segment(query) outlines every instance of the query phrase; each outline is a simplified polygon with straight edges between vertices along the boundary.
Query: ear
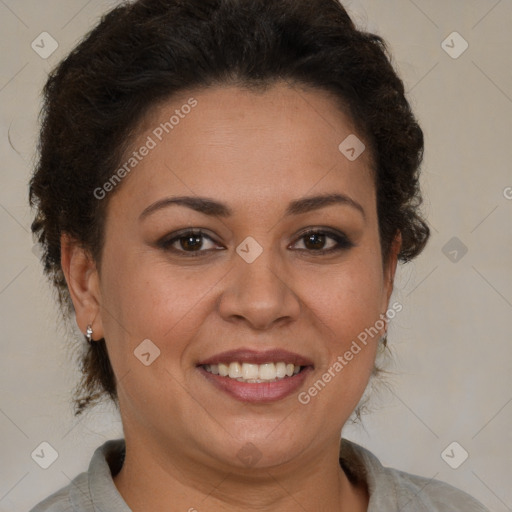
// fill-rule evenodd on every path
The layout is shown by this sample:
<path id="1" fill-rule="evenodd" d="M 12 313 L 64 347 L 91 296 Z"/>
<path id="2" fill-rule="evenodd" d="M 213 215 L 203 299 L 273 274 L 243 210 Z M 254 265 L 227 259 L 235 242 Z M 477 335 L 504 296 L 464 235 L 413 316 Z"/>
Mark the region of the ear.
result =
<path id="1" fill-rule="evenodd" d="M 99 284 L 99 275 L 94 261 L 89 252 L 82 248 L 78 242 L 67 234 L 61 235 L 61 265 L 67 284 L 74 307 L 77 325 L 81 331 L 85 334 L 88 325 L 91 325 L 93 332 L 93 339 L 100 339 L 104 337 L 101 315 L 101 296 Z"/>
<path id="2" fill-rule="evenodd" d="M 383 314 L 388 308 L 389 302 L 393 289 L 396 270 L 398 261 L 398 257 L 402 244 L 402 239 L 401 232 L 397 231 L 391 245 L 388 260 L 384 269 L 385 302 Z"/>

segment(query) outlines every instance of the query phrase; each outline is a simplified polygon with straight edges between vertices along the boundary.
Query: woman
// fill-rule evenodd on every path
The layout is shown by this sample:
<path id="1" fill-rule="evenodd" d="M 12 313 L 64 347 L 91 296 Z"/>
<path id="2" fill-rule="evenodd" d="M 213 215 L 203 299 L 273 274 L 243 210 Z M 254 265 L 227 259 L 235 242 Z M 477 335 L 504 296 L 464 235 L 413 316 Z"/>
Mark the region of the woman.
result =
<path id="1" fill-rule="evenodd" d="M 35 507 L 32 512 L 53 511 L 289 511 L 486 510 L 476 500 L 447 484 L 383 467 L 373 453 L 339 436 L 345 422 L 360 407 L 370 378 L 378 373 L 375 360 L 386 344 L 387 322 L 402 306 L 390 303 L 396 265 L 420 254 L 430 234 L 419 210 L 421 198 L 418 181 L 424 140 L 379 36 L 358 31 L 337 0 L 141 0 L 112 10 L 56 70 L 46 85 L 39 163 L 30 185 L 30 200 L 37 209 L 33 229 L 45 249 L 45 270 L 59 291 L 61 302 L 85 334 L 84 377 L 76 402 L 78 414 L 106 394 L 119 406 L 125 439 L 109 441 L 95 451 L 88 471 Z"/>

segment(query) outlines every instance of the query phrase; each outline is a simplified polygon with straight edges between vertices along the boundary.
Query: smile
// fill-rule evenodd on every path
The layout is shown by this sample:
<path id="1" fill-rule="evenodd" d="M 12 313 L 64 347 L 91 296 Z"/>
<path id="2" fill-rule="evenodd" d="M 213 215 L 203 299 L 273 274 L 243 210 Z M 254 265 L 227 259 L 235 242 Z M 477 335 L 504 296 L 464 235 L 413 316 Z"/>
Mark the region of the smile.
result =
<path id="1" fill-rule="evenodd" d="M 236 380 L 239 382 L 254 383 L 275 382 L 281 379 L 289 378 L 299 373 L 303 367 L 292 363 L 278 362 L 272 362 L 261 364 L 257 364 L 234 362 L 229 363 L 224 363 L 204 365 L 203 368 L 209 373 Z"/>

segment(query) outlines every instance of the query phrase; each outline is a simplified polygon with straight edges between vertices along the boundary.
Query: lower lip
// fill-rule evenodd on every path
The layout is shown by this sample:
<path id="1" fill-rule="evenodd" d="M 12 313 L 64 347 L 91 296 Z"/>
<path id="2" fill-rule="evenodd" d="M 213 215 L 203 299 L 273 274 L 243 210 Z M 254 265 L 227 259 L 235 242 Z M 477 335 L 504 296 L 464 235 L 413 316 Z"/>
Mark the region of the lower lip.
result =
<path id="1" fill-rule="evenodd" d="M 198 368 L 205 378 L 219 389 L 237 400 L 248 403 L 268 403 L 277 401 L 283 399 L 295 392 L 300 388 L 312 367 L 308 366 L 304 368 L 301 372 L 291 377 L 286 377 L 273 382 L 251 383 L 241 382 L 231 378 L 213 374 L 207 371 L 201 366 Z"/>

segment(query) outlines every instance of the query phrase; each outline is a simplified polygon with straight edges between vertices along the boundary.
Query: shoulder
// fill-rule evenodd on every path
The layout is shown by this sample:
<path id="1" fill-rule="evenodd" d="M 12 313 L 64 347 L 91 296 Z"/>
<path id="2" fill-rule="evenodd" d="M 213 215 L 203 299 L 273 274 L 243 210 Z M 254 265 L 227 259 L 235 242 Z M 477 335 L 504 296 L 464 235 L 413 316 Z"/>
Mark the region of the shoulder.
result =
<path id="1" fill-rule="evenodd" d="M 122 463 L 121 457 L 125 447 L 124 439 L 107 441 L 94 452 L 87 472 L 83 472 L 77 476 L 66 486 L 49 496 L 32 508 L 29 512 L 95 512 L 99 510 L 109 510 L 124 511 L 128 510 L 113 483 L 112 476 L 119 470 Z"/>
<path id="2" fill-rule="evenodd" d="M 72 492 L 75 488 L 77 491 L 86 495 L 88 494 L 88 478 L 87 473 L 81 473 L 67 486 L 62 488 L 49 496 L 34 507 L 28 512 L 76 512 L 72 502 Z"/>
<path id="3" fill-rule="evenodd" d="M 403 510 L 415 510 L 416 505 L 422 505 L 425 511 L 440 512 L 488 512 L 490 511 L 474 498 L 465 492 L 445 482 L 432 478 L 428 478 L 408 473 L 391 468 L 384 468 L 388 472 L 396 483 L 397 491 L 404 494 L 404 498 L 409 502 L 409 507 Z"/>
<path id="4" fill-rule="evenodd" d="M 370 497 L 368 512 L 398 509 L 405 512 L 489 512 L 489 510 L 467 493 L 439 480 L 428 478 L 383 466 L 375 455 L 365 448 L 343 438 L 340 448 L 340 462 L 344 469 L 350 473 L 355 480 L 365 480 Z"/>

